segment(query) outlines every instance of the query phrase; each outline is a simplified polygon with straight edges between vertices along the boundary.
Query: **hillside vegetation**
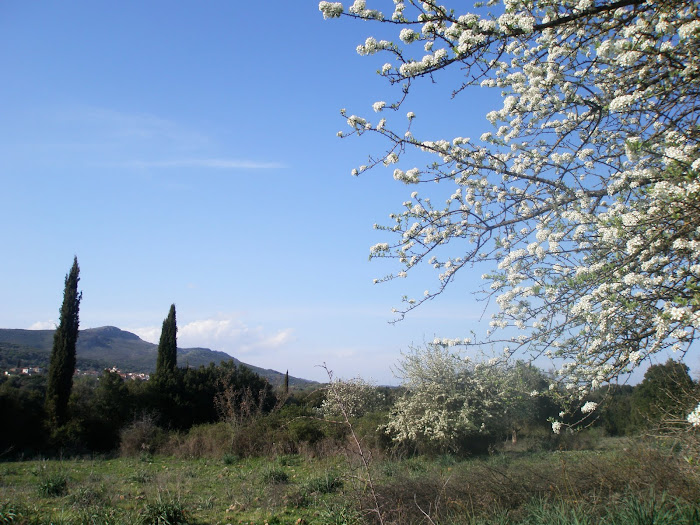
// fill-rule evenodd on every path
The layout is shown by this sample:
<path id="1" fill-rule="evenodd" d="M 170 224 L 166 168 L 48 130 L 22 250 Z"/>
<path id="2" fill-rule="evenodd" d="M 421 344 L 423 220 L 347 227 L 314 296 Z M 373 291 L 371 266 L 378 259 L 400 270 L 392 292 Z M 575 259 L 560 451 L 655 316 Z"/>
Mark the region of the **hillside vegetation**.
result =
<path id="1" fill-rule="evenodd" d="M 106 368 L 116 367 L 124 372 L 139 372 L 152 373 L 155 369 L 157 345 L 142 340 L 136 334 L 111 326 L 81 330 L 77 344 L 77 367 L 82 370 L 94 370 L 101 371 Z M 48 366 L 53 339 L 54 330 L 0 329 L 0 370 L 15 367 L 20 363 L 25 366 Z M 244 363 L 224 352 L 197 347 L 195 348 L 178 348 L 178 362 L 185 366 L 197 367 L 231 360 L 238 365 L 243 365 L 268 380 L 274 385 L 282 385 L 285 373 L 269 369 L 265 369 Z M 299 387 L 311 385 L 316 382 L 290 376 L 289 381 L 290 386 Z"/>

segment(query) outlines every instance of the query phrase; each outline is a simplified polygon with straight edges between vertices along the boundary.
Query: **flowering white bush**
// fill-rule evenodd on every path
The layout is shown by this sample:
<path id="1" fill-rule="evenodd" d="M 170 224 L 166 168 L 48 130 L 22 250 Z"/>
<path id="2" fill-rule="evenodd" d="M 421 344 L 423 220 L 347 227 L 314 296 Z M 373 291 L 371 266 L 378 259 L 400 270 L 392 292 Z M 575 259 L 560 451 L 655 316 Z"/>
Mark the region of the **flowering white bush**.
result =
<path id="1" fill-rule="evenodd" d="M 340 3 L 320 2 L 325 18 L 344 16 L 390 25 L 397 30 L 393 41 L 369 39 L 357 49 L 362 54 L 385 53 L 389 58 L 378 73 L 403 87 L 395 103 L 385 105 L 381 127 L 354 116 L 347 120 L 352 130 L 341 135 L 376 133 L 388 139 L 387 153 L 375 157 L 375 165 L 400 164 L 391 168 L 396 180 L 411 185 L 412 196 L 383 228 L 394 240 L 374 246 L 370 256 L 397 258 L 402 276 L 421 266 L 431 266 L 437 273 L 434 290 L 407 297 L 398 318 L 438 295 L 465 269 L 477 262 L 489 262 L 496 268 L 485 275 L 487 292 L 495 297 L 499 307 L 485 340 L 508 347 L 507 356 L 520 350 L 553 358 L 559 365 L 558 377 L 572 397 L 580 399 L 590 389 L 640 365 L 652 355 L 666 349 L 685 351 L 700 330 L 700 177 L 700 3 L 692 0 L 647 1 L 643 0 L 492 0 L 476 4 L 470 13 L 461 2 L 443 6 L 433 1 L 374 1 L 378 8 L 368 9 L 364 0 L 347 9 Z M 415 128 L 421 117 L 412 112 L 392 128 L 386 108 L 397 110 L 411 103 L 411 87 L 423 77 L 435 80 L 438 70 L 464 71 L 454 88 L 455 99 L 472 88 L 495 88 L 503 95 L 503 106 L 485 115 L 490 124 L 478 141 L 463 137 L 418 137 Z M 428 157 L 423 167 L 401 165 L 405 153 L 412 149 Z M 449 432 L 436 413 L 430 432 Z M 432 181 L 429 191 L 439 196 L 431 199 L 413 189 Z M 380 5 L 391 5 L 394 12 L 381 12 Z"/>
<path id="2" fill-rule="evenodd" d="M 478 436 L 494 436 L 515 430 L 521 422 L 532 418 L 538 392 L 531 389 L 543 378 L 536 371 L 519 363 L 511 367 L 498 366 L 475 362 L 441 344 L 429 344 L 419 348 L 412 348 L 403 356 L 397 371 L 406 390 L 405 395 L 396 402 L 386 429 L 395 441 L 421 443 L 443 449 L 458 449 L 468 439 Z"/>
<path id="3" fill-rule="evenodd" d="M 382 401 L 383 396 L 374 385 L 360 378 L 356 378 L 347 380 L 333 379 L 332 378 L 327 389 L 326 398 L 323 402 L 321 408 L 322 414 L 326 417 L 335 417 L 343 414 L 349 418 L 360 417 L 369 411 L 376 410 Z"/>

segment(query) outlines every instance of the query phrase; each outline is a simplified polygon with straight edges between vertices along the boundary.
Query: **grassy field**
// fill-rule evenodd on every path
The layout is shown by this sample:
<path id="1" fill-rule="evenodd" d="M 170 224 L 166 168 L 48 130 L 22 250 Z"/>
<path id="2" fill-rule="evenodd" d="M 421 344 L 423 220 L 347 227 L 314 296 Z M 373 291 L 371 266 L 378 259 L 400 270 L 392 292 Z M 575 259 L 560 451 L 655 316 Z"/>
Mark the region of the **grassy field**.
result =
<path id="1" fill-rule="evenodd" d="M 238 458 L 233 456 L 197 459 L 145 455 L 139 458 L 108 458 L 16 461 L 0 463 L 0 523 L 109 524 L 131 523 L 162 524 L 345 524 L 379 523 L 365 471 L 351 454 L 339 453 L 327 458 L 287 455 L 271 458 Z M 374 459 L 371 470 L 383 522 L 403 524 L 522 523 L 611 523 L 700 523 L 700 478 L 698 470 L 669 451 L 627 440 L 609 441 L 603 450 L 536 452 L 503 451 L 487 457 L 458 459 L 451 456 Z"/>

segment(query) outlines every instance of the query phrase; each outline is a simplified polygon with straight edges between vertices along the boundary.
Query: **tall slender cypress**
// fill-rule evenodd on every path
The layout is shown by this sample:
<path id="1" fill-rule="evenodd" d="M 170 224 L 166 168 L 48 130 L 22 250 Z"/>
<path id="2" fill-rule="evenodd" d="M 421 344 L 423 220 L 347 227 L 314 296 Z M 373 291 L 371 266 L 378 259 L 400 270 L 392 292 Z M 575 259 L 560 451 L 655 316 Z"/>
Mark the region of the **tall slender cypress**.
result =
<path id="1" fill-rule="evenodd" d="M 78 293 L 79 271 L 77 257 L 74 257 L 73 265 L 65 279 L 63 302 L 60 311 L 60 321 L 55 333 L 49 367 L 45 406 L 49 422 L 54 429 L 66 423 L 68 402 L 72 387 L 76 361 L 76 345 L 78 337 L 79 323 L 79 307 L 83 292 Z"/>
<path id="2" fill-rule="evenodd" d="M 177 330 L 175 305 L 172 303 L 167 317 L 163 322 L 162 330 L 159 343 L 156 366 L 156 378 L 160 379 L 173 374 L 177 364 Z"/>

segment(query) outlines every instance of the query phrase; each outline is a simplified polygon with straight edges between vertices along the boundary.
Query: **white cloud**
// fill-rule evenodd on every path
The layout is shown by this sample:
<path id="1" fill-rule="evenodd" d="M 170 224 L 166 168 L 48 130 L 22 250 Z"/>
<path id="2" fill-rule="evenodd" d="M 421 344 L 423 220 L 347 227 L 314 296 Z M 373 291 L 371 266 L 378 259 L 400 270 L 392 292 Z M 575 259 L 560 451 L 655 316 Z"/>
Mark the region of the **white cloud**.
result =
<path id="1" fill-rule="evenodd" d="M 294 340 L 292 328 L 278 331 L 275 335 L 268 335 L 253 341 L 251 343 L 244 346 L 244 351 L 247 352 L 258 349 L 266 350 L 281 347 L 288 343 L 292 342 Z"/>
<path id="2" fill-rule="evenodd" d="M 159 342 L 161 327 L 155 326 L 148 326 L 150 327 L 129 328 L 125 328 L 124 330 L 135 334 L 145 341 L 150 342 L 156 344 Z"/>
<path id="3" fill-rule="evenodd" d="M 51 330 L 56 329 L 57 325 L 56 321 L 52 320 L 46 321 L 38 321 L 29 326 L 29 330 Z"/>
<path id="4" fill-rule="evenodd" d="M 290 343 L 294 341 L 293 330 L 289 328 L 272 332 L 261 326 L 250 327 L 243 321 L 237 318 L 228 316 L 197 320 L 178 326 L 178 346 L 183 348 L 198 347 L 203 347 L 226 352 L 236 357 L 241 355 L 254 353 L 260 355 Z M 161 326 L 144 327 L 127 329 L 147 341 L 157 344 L 160 337 Z"/>

